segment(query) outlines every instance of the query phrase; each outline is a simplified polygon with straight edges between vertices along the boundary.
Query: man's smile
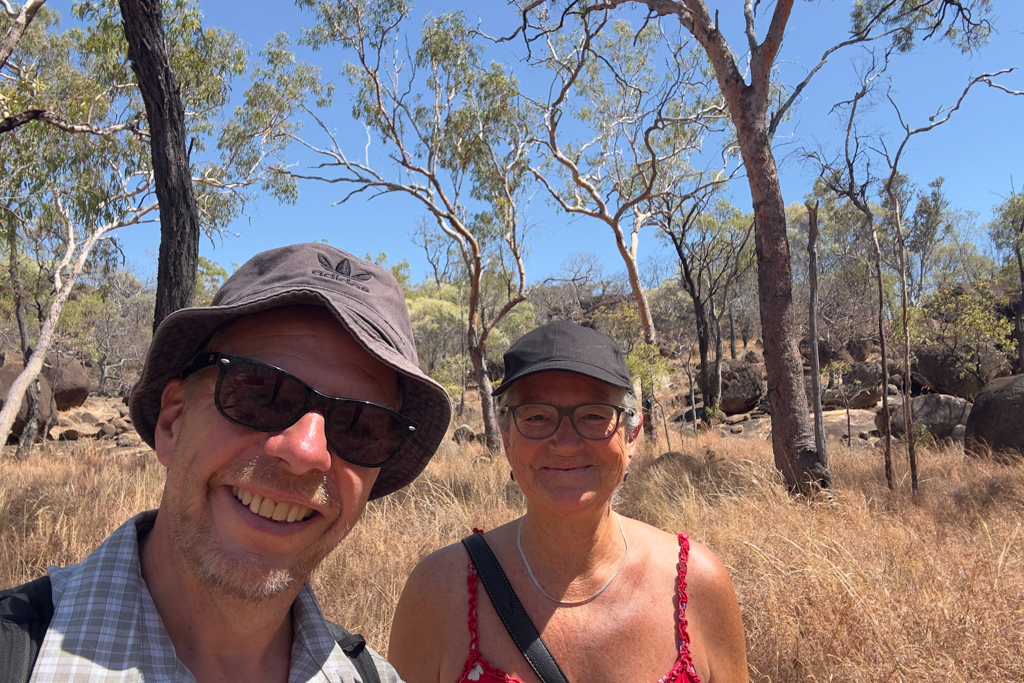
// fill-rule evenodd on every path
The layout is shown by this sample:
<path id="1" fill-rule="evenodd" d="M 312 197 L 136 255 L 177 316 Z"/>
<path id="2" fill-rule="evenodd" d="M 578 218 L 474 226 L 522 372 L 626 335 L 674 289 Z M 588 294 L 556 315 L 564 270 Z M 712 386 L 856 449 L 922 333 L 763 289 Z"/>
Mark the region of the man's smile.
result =
<path id="1" fill-rule="evenodd" d="M 269 497 L 232 485 L 232 494 L 253 513 L 267 519 L 280 522 L 290 522 L 303 521 L 316 512 L 307 506 L 283 502 L 278 502 Z"/>

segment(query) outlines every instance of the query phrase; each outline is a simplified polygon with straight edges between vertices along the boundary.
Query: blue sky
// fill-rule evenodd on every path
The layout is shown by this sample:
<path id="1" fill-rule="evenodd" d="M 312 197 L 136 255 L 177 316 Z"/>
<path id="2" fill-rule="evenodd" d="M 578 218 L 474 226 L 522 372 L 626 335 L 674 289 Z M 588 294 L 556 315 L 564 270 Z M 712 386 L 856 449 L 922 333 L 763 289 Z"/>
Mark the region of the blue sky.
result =
<path id="1" fill-rule="evenodd" d="M 358 199 L 333 207 L 340 195 L 338 187 L 309 182 L 300 185 L 297 206 L 280 206 L 270 198 L 254 201 L 230 229 L 239 236 L 203 242 L 200 253 L 229 268 L 262 250 L 292 242 L 324 239 L 356 254 L 386 252 L 390 261 L 409 260 L 415 281 L 426 275 L 427 262 L 409 236 L 424 212 L 412 201 L 395 196 L 369 201 Z M 921 188 L 937 176 L 946 177 L 945 189 L 953 206 L 978 212 L 980 226 L 991 217 L 991 208 L 1015 187 L 1024 187 L 1024 134 L 1024 99 L 978 86 L 949 123 L 916 139 L 908 151 L 902 167 Z M 891 70 L 894 96 L 911 125 L 921 125 L 940 108 L 954 103 L 970 76 L 1024 64 L 1024 1 L 995 0 L 996 33 L 983 50 L 967 56 L 942 43 L 925 43 L 913 54 L 896 57 Z M 800 148 L 839 144 L 838 118 L 828 115 L 834 103 L 849 98 L 858 85 L 852 61 L 862 54 L 855 49 L 835 54 L 806 90 L 790 121 L 781 126 L 775 148 L 786 203 L 803 200 L 816 175 L 799 160 Z M 623 270 L 609 228 L 582 219 L 568 220 L 538 197 L 528 210 L 535 226 L 526 265 L 530 281 L 554 275 L 571 252 L 595 253 L 609 272 Z M 851 1 L 796 2 L 779 60 L 779 74 L 785 83 L 796 84 L 829 46 L 844 39 Z M 256 52 L 280 30 L 296 40 L 302 27 L 310 24 L 313 16 L 285 2 L 262 0 L 199 0 L 208 24 L 236 32 Z M 507 34 L 512 15 L 503 2 L 458 2 L 419 2 L 416 17 L 460 8 L 489 35 Z M 160 228 L 153 224 L 124 229 L 120 235 L 129 259 L 141 275 L 155 274 Z M 328 115 L 340 138 L 360 153 L 366 141 L 365 132 L 350 118 L 343 93 Z M 741 3 L 708 0 L 713 12 L 720 6 L 720 24 L 735 51 L 743 48 Z M 301 57 L 322 67 L 325 77 L 343 81 L 338 75 L 344 56 L 336 52 L 299 52 Z M 879 104 L 872 113 L 870 125 L 897 142 L 900 136 L 889 105 Z M 641 231 L 640 258 L 667 252 L 653 232 Z M 749 210 L 747 181 L 738 179 L 730 190 L 732 202 Z M 1001 80 L 1007 87 L 1024 91 L 1024 73 L 1018 71 Z M 52 0 L 48 4 L 68 18 L 69 0 Z M 510 62 L 516 55 L 494 56 Z M 761 36 L 767 22 L 759 22 Z"/>

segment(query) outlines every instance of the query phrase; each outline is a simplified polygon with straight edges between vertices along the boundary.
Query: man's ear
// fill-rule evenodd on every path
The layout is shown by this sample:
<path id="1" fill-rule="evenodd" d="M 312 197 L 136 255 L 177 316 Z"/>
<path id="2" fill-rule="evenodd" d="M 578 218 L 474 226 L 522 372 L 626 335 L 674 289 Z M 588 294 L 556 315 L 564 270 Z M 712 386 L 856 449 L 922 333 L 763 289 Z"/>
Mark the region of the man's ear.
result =
<path id="1" fill-rule="evenodd" d="M 174 378 L 166 383 L 161 396 L 161 405 L 155 429 L 154 441 L 156 454 L 159 462 L 165 466 L 169 467 L 179 433 L 183 411 L 184 391 L 184 385 L 182 379 Z"/>

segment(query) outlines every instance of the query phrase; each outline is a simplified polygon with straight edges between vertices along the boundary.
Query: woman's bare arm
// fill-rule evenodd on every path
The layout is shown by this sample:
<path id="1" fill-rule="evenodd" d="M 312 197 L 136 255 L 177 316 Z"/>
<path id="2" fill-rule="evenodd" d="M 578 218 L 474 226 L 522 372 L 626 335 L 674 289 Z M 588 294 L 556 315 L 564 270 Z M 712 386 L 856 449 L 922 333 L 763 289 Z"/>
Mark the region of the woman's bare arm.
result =
<path id="1" fill-rule="evenodd" d="M 689 604 L 687 610 L 688 619 L 694 628 L 690 633 L 691 638 L 699 637 L 711 677 L 703 683 L 748 683 L 748 674 L 744 633 L 738 602 L 727 569 L 709 549 L 698 543 L 692 541 L 687 570 Z"/>
<path id="2" fill-rule="evenodd" d="M 388 659 L 406 683 L 441 683 L 444 673 L 446 683 L 454 682 L 461 671 L 461 663 L 455 650 L 464 638 L 465 644 L 463 659 L 468 655 L 469 638 L 466 623 L 468 600 L 465 577 L 468 558 L 461 547 L 451 546 L 433 553 L 418 564 L 409 576 L 398 603 L 392 625 L 388 650 Z"/>

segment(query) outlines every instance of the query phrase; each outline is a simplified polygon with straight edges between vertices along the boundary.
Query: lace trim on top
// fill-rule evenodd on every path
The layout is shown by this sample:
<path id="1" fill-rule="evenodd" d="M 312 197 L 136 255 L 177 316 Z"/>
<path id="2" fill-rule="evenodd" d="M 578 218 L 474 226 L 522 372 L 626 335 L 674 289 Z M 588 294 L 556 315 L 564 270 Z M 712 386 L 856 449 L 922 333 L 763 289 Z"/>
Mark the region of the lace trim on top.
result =
<path id="1" fill-rule="evenodd" d="M 469 655 L 457 683 L 523 683 L 518 679 L 510 676 L 487 661 L 479 651 L 478 616 L 477 608 L 478 598 L 478 578 L 475 566 L 470 560 L 467 575 L 467 585 L 469 596 L 469 613 L 468 626 L 471 638 Z M 686 570 L 689 551 L 688 534 L 680 533 L 678 539 L 680 547 L 677 590 L 678 604 L 678 615 L 677 624 L 680 643 L 679 655 L 674 666 L 658 683 L 701 683 L 693 663 L 689 648 L 690 640 L 687 630 L 686 608 L 687 604 L 687 591 Z M 482 530 L 474 528 L 473 533 L 483 534 Z"/>

